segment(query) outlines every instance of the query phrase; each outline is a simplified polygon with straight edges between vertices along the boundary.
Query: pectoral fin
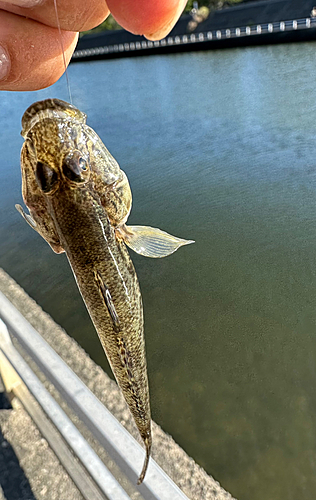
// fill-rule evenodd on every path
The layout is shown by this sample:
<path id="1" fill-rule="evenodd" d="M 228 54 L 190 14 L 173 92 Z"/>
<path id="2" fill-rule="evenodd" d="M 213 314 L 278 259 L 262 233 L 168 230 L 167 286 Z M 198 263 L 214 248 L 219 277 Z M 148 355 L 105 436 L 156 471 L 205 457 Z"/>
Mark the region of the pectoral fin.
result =
<path id="1" fill-rule="evenodd" d="M 54 227 L 53 226 L 53 222 L 49 223 L 52 219 L 45 219 L 48 220 L 48 225 L 43 221 L 39 220 L 37 223 L 30 214 L 25 213 L 21 205 L 17 204 L 14 206 L 24 219 L 38 234 L 42 236 L 45 240 L 51 247 L 54 252 L 58 254 L 64 252 L 64 250 L 60 243 L 58 236 Z"/>
<path id="2" fill-rule="evenodd" d="M 159 229 L 145 226 L 123 226 L 116 229 L 118 237 L 123 239 L 127 246 L 129 246 L 132 250 L 141 255 L 154 258 L 161 258 L 169 255 L 175 252 L 179 247 L 195 242 L 192 240 L 187 240 L 175 237 Z"/>
<path id="3" fill-rule="evenodd" d="M 37 230 L 37 225 L 33 218 L 28 214 L 24 212 L 24 211 L 21 205 L 17 204 L 14 206 L 28 224 L 35 230 Z"/>

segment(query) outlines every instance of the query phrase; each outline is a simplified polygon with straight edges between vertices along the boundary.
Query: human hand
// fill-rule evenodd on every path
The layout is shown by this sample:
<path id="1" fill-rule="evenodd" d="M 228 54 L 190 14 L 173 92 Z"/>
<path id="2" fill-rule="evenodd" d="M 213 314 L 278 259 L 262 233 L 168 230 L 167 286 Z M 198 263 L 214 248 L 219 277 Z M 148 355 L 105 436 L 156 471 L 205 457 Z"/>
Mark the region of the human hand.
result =
<path id="1" fill-rule="evenodd" d="M 64 73 L 64 65 L 54 4 L 54 0 L 0 0 L 0 90 L 26 91 L 44 88 L 53 84 Z M 111 12 L 117 21 L 126 29 L 136 34 L 142 34 L 151 40 L 158 40 L 167 35 L 178 19 L 186 4 L 186 0 L 106 0 L 57 0 L 57 5 L 63 46 L 67 66 L 70 60 L 78 39 L 78 32 L 90 29 L 100 24 Z"/>

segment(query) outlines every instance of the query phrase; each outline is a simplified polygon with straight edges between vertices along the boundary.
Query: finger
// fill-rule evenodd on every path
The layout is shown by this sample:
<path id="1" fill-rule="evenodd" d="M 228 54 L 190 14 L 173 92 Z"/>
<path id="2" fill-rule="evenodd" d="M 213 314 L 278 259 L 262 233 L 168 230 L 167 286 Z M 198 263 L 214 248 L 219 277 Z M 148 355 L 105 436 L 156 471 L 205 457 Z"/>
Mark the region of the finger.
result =
<path id="1" fill-rule="evenodd" d="M 113 16 L 121 26 L 135 34 L 142 34 L 151 40 L 157 40 L 166 36 L 178 20 L 186 4 L 186 0 L 107 0 L 107 4 Z"/>
<path id="2" fill-rule="evenodd" d="M 57 4 L 57 11 L 61 29 L 71 31 L 83 31 L 91 29 L 101 23 L 108 16 L 110 12 L 105 0 L 56 0 Z M 8 11 L 40 22 L 48 26 L 56 27 L 58 26 L 55 9 L 54 0 L 13 0 L 0 0 L 0 9 Z"/>
<path id="3" fill-rule="evenodd" d="M 30 90 L 35 90 L 46 87 L 55 83 L 64 71 L 64 66 L 60 41 L 59 31 L 55 28 L 48 27 L 35 21 L 18 16 L 14 14 L 2 11 L 0 14 L 0 90 L 21 90 L 25 91 Z M 65 54 L 66 64 L 68 64 L 77 42 L 77 33 L 61 31 L 61 35 Z"/>

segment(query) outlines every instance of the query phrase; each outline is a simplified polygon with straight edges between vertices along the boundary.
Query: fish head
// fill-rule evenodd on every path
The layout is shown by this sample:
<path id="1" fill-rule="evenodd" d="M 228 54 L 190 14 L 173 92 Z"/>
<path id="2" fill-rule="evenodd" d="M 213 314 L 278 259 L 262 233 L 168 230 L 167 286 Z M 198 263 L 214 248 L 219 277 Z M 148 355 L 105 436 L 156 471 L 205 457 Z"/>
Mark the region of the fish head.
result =
<path id="1" fill-rule="evenodd" d="M 132 197 L 130 187 L 126 176 L 94 130 L 86 125 L 86 115 L 72 105 L 57 99 L 48 99 L 33 104 L 27 109 L 22 118 L 22 135 L 25 140 L 21 154 L 22 178 L 22 188 L 24 200 L 29 209 L 34 200 L 42 205 L 47 202 L 47 198 L 57 195 L 62 191 L 72 191 L 72 196 L 83 191 L 100 202 L 114 226 L 125 223 L 131 209 Z"/>
<path id="2" fill-rule="evenodd" d="M 39 190 L 45 195 L 51 196 L 61 187 L 65 188 L 76 189 L 87 184 L 90 178 L 89 153 L 86 141 L 82 140 L 83 130 L 85 126 L 86 115 L 73 106 L 57 99 L 50 99 L 35 103 L 27 109 L 22 118 L 22 135 L 25 139 L 21 155 L 22 170 L 27 168 L 30 179 L 35 179 Z"/>
<path id="3" fill-rule="evenodd" d="M 24 201 L 31 215 L 24 214 L 22 207 L 17 206 L 18 210 L 31 225 L 50 245 L 57 254 L 64 251 L 56 225 L 51 201 L 62 198 L 58 195 L 63 193 L 65 198 L 78 200 L 82 199 L 79 188 L 83 189 L 89 185 L 91 176 L 89 165 L 89 155 L 86 143 L 81 144 L 78 138 L 85 126 L 86 115 L 67 103 L 56 99 L 51 99 L 35 103 L 27 109 L 22 118 L 22 135 L 25 139 L 21 153 L 22 193 Z"/>

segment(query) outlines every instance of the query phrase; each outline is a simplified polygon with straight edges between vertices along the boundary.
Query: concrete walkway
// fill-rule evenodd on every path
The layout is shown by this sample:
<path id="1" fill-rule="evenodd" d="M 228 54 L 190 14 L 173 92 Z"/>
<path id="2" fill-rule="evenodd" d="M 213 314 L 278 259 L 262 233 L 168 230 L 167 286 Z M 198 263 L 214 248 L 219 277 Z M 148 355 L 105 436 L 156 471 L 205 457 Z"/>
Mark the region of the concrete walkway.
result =
<path id="1" fill-rule="evenodd" d="M 18 401 L 14 400 L 12 409 L 0 409 L 0 500 L 84 500 L 81 495 L 42 436 L 31 419 Z"/>

